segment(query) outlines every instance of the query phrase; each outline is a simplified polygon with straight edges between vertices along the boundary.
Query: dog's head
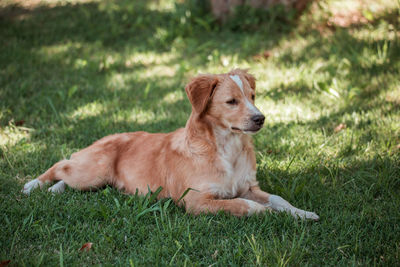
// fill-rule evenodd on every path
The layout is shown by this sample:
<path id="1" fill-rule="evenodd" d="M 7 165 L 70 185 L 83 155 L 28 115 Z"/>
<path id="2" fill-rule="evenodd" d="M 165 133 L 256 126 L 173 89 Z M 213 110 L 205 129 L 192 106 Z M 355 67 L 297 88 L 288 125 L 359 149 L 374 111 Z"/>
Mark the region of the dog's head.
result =
<path id="1" fill-rule="evenodd" d="M 235 69 L 228 73 L 215 75 L 209 74 L 205 75 L 201 75 L 195 78 L 187 85 L 185 89 L 192 106 L 192 112 L 201 117 L 206 116 L 210 118 L 220 126 L 236 133 L 254 133 L 260 130 L 263 125 L 265 117 L 254 105 L 255 95 L 255 78 L 245 70 Z"/>

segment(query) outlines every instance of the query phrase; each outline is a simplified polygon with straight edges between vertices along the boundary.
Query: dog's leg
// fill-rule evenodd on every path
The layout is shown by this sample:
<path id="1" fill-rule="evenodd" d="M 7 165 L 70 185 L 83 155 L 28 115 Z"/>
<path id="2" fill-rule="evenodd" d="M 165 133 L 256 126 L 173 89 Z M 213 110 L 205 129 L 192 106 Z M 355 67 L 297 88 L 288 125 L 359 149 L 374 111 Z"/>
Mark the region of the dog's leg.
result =
<path id="1" fill-rule="evenodd" d="M 22 192 L 29 195 L 32 190 L 40 186 L 41 187 L 45 183 L 56 181 L 61 181 L 49 188 L 49 192 L 62 193 L 65 189 L 65 184 L 73 188 L 81 190 L 95 189 L 105 185 L 108 182 L 106 178 L 106 172 L 104 167 L 94 164 L 90 161 L 86 161 L 79 158 L 75 158 L 70 160 L 63 160 L 55 164 L 38 178 L 26 183 Z"/>
<path id="2" fill-rule="evenodd" d="M 199 198 L 193 199 L 186 201 L 186 209 L 190 212 L 195 214 L 206 213 L 216 213 L 220 211 L 225 211 L 230 213 L 236 216 L 248 216 L 257 213 L 261 213 L 266 210 L 266 206 L 251 200 L 242 198 L 226 199 L 215 199 L 211 196 L 207 196 Z"/>
<path id="3" fill-rule="evenodd" d="M 38 187 L 42 188 L 43 184 L 47 182 L 50 182 L 56 180 L 55 173 L 56 169 L 60 162 L 58 162 L 49 169 L 44 173 L 37 178 L 26 183 L 22 191 L 25 194 L 29 195 L 31 192 L 33 190 Z"/>
<path id="4" fill-rule="evenodd" d="M 241 198 L 242 197 L 246 199 L 252 200 L 261 204 L 268 206 L 270 194 L 261 190 L 258 186 L 252 186 L 248 191 L 241 194 Z"/>
<path id="5" fill-rule="evenodd" d="M 269 194 L 261 190 L 258 186 L 254 186 L 249 189 L 246 193 L 241 196 L 244 198 L 249 199 L 257 202 L 262 204 L 271 209 L 279 212 L 284 211 L 289 213 L 293 216 L 297 218 L 298 217 L 304 219 L 319 220 L 319 216 L 316 213 L 302 210 L 297 208 L 293 206 L 287 201 L 281 197 L 276 195 Z"/>

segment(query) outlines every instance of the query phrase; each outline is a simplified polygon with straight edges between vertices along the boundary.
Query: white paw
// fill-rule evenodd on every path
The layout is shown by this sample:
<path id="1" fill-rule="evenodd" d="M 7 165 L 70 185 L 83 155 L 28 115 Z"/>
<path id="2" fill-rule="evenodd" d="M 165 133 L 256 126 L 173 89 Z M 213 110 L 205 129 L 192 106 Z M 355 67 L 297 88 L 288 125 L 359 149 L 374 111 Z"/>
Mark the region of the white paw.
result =
<path id="1" fill-rule="evenodd" d="M 319 220 L 319 217 L 316 213 L 302 210 L 295 207 L 281 197 L 276 195 L 270 195 L 269 199 L 270 205 L 273 210 L 280 211 L 285 211 L 289 213 L 296 218 L 307 219 L 315 220 Z"/>
<path id="2" fill-rule="evenodd" d="M 291 211 L 291 214 L 296 217 L 298 217 L 302 219 L 308 219 L 312 220 L 317 221 L 319 220 L 319 216 L 316 213 L 302 210 L 295 208 L 295 211 Z"/>
<path id="3" fill-rule="evenodd" d="M 23 189 L 22 192 L 27 195 L 28 195 L 32 192 L 31 191 L 40 186 L 41 188 L 43 184 L 40 180 L 36 179 L 35 179 L 25 184 Z"/>
<path id="4" fill-rule="evenodd" d="M 60 181 L 58 182 L 49 188 L 48 189 L 49 192 L 56 193 L 63 193 L 65 190 L 65 183 L 62 181 Z"/>

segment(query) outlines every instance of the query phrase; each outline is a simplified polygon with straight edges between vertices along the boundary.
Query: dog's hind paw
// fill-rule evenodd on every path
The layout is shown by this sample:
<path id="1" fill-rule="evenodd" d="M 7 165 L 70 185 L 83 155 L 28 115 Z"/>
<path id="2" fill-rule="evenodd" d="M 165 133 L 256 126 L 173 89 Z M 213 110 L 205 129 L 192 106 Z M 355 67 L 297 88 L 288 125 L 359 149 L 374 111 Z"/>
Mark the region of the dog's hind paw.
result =
<path id="1" fill-rule="evenodd" d="M 42 187 L 43 183 L 39 180 L 37 179 L 35 179 L 25 184 L 24 187 L 21 192 L 27 195 L 30 195 L 31 191 L 38 187 Z"/>
<path id="2" fill-rule="evenodd" d="M 49 192 L 55 193 L 60 194 L 58 193 L 63 193 L 65 190 L 65 183 L 62 181 L 60 181 L 58 182 L 49 188 L 48 189 Z"/>

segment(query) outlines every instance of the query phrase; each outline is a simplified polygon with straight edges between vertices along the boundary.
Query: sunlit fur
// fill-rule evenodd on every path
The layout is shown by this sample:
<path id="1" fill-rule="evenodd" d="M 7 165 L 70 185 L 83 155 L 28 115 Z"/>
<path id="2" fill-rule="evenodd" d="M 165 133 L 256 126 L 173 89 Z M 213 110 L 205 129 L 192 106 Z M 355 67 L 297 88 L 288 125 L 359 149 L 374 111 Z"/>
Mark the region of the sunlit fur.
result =
<path id="1" fill-rule="evenodd" d="M 274 203 L 269 201 L 270 195 L 260 190 L 256 177 L 256 161 L 250 134 L 257 132 L 263 126 L 254 124 L 252 117 L 262 113 L 254 106 L 255 78 L 243 70 L 237 69 L 225 74 L 214 75 L 210 74 L 197 76 L 184 88 L 192 105 L 192 112 L 185 127 L 170 133 L 157 133 L 137 132 L 117 134 L 105 137 L 76 153 L 72 154 L 70 159 L 60 161 L 32 182 L 26 184 L 22 192 L 28 194 L 35 188 L 46 182 L 63 181 L 50 188 L 50 192 L 63 192 L 64 183 L 73 188 L 84 190 L 95 189 L 108 184 L 133 195 L 137 191 L 141 194 L 147 194 L 149 189 L 154 192 L 161 186 L 163 189 L 158 197 L 170 197 L 177 202 L 188 188 L 192 190 L 177 204 L 184 205 L 188 212 L 196 214 L 209 212 L 214 213 L 223 210 L 237 216 L 263 212 L 267 209 L 283 210 L 302 218 L 319 219 L 316 214 L 303 211 L 287 205 L 278 198 L 274 197 Z M 233 105 L 231 99 L 235 100 Z"/>

